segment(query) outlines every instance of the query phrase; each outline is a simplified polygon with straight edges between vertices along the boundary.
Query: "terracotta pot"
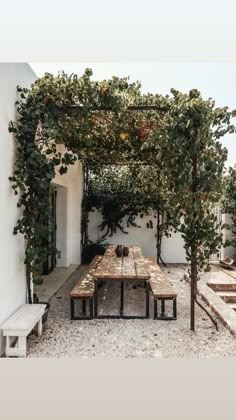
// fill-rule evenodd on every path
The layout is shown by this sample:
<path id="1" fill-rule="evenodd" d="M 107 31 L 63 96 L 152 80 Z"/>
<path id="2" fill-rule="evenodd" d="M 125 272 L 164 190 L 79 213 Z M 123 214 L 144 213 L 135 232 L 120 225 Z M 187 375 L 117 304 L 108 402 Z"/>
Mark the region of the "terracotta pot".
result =
<path id="1" fill-rule="evenodd" d="M 117 245 L 116 250 L 115 248 L 115 252 L 117 256 L 117 257 L 121 257 L 123 254 L 123 249 L 122 245 Z"/>
<path id="2" fill-rule="evenodd" d="M 123 256 L 128 256 L 129 254 L 129 247 L 125 246 L 124 245 L 123 252 Z"/>

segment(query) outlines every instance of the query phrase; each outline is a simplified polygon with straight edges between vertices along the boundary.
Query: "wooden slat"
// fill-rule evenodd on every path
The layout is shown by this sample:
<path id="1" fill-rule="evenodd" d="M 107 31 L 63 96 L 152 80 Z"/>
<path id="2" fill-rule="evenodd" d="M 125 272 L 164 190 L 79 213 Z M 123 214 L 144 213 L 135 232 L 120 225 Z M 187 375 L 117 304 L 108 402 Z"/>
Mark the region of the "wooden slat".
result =
<path id="1" fill-rule="evenodd" d="M 119 257 L 119 258 L 116 256 L 115 251 L 116 246 L 115 245 L 112 245 L 108 246 L 104 255 L 98 267 L 95 272 L 94 276 L 97 278 L 105 278 L 103 279 L 110 278 L 114 279 L 117 278 L 121 278 L 122 267 L 122 263 L 123 257 Z"/>
<path id="2" fill-rule="evenodd" d="M 150 281 L 149 281 L 152 292 L 155 298 L 174 298 L 178 295 L 177 294 L 160 268 L 158 264 L 154 262 L 152 257 L 146 257 L 146 262 L 147 262 L 150 274 Z"/>
<path id="3" fill-rule="evenodd" d="M 116 257 L 115 251 L 116 245 L 109 245 L 99 265 L 94 274 L 97 279 L 123 279 L 132 280 L 130 279 L 145 280 L 150 278 L 149 271 L 145 260 L 143 256 L 140 248 L 131 246 L 129 248 L 129 255 L 126 257 Z"/>
<path id="4" fill-rule="evenodd" d="M 115 252 L 115 246 L 108 246 L 103 257 L 102 258 L 94 274 L 96 278 L 104 277 L 102 276 L 109 272 L 109 270 L 111 262 L 111 257 L 113 252 Z"/>
<path id="5" fill-rule="evenodd" d="M 122 273 L 121 271 L 122 276 L 127 276 L 130 278 L 134 278 L 134 280 L 137 276 L 136 273 L 135 264 L 132 247 L 129 247 L 129 252 L 128 256 L 123 257 L 123 262 Z"/>
<path id="6" fill-rule="evenodd" d="M 101 256 L 96 256 L 92 261 L 89 266 L 88 269 L 84 275 L 80 278 L 78 282 L 75 286 L 70 293 L 70 297 L 88 297 L 93 296 L 95 289 L 95 284 L 94 273 L 98 265 L 102 258 Z"/>
<path id="7" fill-rule="evenodd" d="M 145 259 L 140 248 L 136 246 L 132 246 L 132 250 L 135 263 L 136 274 L 137 278 L 144 279 L 149 279 L 150 277 L 150 275 L 148 267 Z"/>

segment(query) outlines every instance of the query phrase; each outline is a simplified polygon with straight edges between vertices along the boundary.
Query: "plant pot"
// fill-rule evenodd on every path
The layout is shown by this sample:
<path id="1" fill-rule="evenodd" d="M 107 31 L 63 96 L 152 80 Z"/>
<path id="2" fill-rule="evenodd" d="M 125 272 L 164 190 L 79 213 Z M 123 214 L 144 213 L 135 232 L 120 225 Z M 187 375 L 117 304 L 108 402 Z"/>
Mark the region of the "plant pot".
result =
<path id="1" fill-rule="evenodd" d="M 98 244 L 90 244 L 85 247 L 84 248 L 82 252 L 82 264 L 89 264 L 96 255 L 104 255 L 106 249 L 106 245 Z"/>
<path id="2" fill-rule="evenodd" d="M 43 324 L 47 322 L 48 316 L 50 305 L 48 302 L 45 302 L 46 306 L 44 314 L 42 318 L 42 322 Z"/>
<path id="3" fill-rule="evenodd" d="M 44 313 L 42 317 L 42 322 L 43 324 L 46 323 L 46 322 L 48 318 L 48 314 L 50 306 L 51 305 L 47 302 L 40 302 L 37 295 L 35 293 L 34 295 L 34 302 L 32 303 L 37 304 L 45 304 L 46 306 Z"/>
<path id="4" fill-rule="evenodd" d="M 116 255 L 117 257 L 121 257 L 123 254 L 123 249 L 122 245 L 118 245 L 115 250 Z"/>
<path id="5" fill-rule="evenodd" d="M 34 280 L 34 284 L 39 285 L 43 284 L 44 280 L 42 277 L 39 277 Z"/>
<path id="6" fill-rule="evenodd" d="M 129 254 L 129 247 L 125 246 L 124 245 L 123 252 L 123 256 L 128 256 Z"/>

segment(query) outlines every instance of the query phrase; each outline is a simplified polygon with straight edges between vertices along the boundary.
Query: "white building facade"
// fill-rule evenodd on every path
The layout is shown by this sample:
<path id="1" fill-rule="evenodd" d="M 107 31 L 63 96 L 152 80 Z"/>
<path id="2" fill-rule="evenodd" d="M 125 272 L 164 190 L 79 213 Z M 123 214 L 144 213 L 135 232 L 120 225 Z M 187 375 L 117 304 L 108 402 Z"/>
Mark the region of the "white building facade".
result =
<path id="1" fill-rule="evenodd" d="M 17 199 L 10 185 L 9 178 L 13 173 L 16 147 L 13 135 L 8 132 L 8 125 L 11 120 L 16 121 L 16 110 L 15 103 L 17 99 L 17 86 L 28 87 L 38 78 L 27 63 L 0 63 L 0 70 L 0 187 L 1 192 L 0 203 L 0 221 L 1 225 L 0 244 L 1 253 L 0 260 L 0 355 L 4 354 L 5 340 L 1 331 L 1 324 L 17 310 L 27 299 L 26 281 L 24 260 L 25 244 L 22 235 L 13 235 L 13 229 L 21 213 L 17 206 Z M 80 264 L 80 234 L 82 190 L 83 180 L 81 163 L 77 162 L 74 166 L 70 167 L 66 175 L 57 174 L 52 184 L 57 191 L 56 234 L 56 247 L 60 252 L 56 267 L 67 267 L 71 264 Z M 59 145 L 61 152 L 64 146 Z"/>

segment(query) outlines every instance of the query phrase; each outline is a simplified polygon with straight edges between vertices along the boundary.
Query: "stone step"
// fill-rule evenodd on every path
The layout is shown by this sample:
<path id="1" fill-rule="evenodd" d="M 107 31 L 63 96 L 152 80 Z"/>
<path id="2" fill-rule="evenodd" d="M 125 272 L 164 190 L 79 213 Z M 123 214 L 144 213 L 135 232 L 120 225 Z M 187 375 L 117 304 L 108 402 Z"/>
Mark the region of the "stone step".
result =
<path id="1" fill-rule="evenodd" d="M 229 306 L 235 311 L 236 311 L 236 303 L 228 303 Z"/>
<path id="2" fill-rule="evenodd" d="M 208 285 L 212 290 L 217 291 L 236 291 L 236 282 L 234 283 L 208 283 Z"/>
<path id="3" fill-rule="evenodd" d="M 236 303 L 236 292 L 234 291 L 216 291 L 216 294 L 222 298 L 226 303 Z"/>

